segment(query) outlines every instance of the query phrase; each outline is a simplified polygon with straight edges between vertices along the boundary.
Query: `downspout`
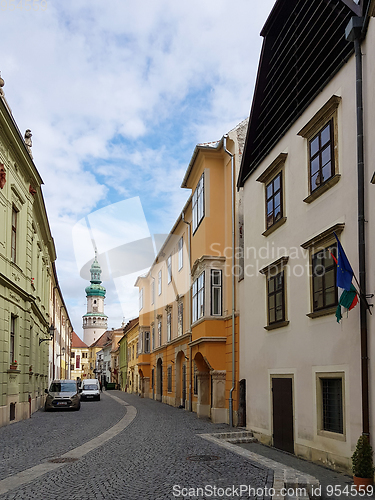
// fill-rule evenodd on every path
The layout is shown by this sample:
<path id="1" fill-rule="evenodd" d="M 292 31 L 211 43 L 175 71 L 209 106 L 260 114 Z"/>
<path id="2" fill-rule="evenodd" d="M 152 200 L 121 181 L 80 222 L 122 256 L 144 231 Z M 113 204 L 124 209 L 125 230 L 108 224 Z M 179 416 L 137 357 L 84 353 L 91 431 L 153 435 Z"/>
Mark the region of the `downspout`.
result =
<path id="1" fill-rule="evenodd" d="M 188 226 L 188 250 L 189 272 L 189 292 L 188 296 L 189 300 L 189 309 L 188 325 L 189 331 L 191 334 L 191 238 L 190 234 L 191 230 L 191 224 L 185 220 L 185 215 L 182 211 L 181 217 L 182 221 Z M 192 352 L 192 348 L 193 347 L 189 346 L 189 411 L 192 412 L 192 373 L 193 367 Z"/>
<path id="2" fill-rule="evenodd" d="M 364 21 L 363 17 L 352 17 L 345 31 L 346 40 L 354 42 L 356 73 L 357 144 L 357 168 L 358 190 L 358 245 L 359 267 L 359 277 L 360 293 L 366 296 L 366 257 L 365 234 L 365 200 L 364 167 L 364 136 L 363 113 L 363 94 L 361 38 Z M 369 437 L 369 388 L 368 365 L 368 340 L 367 317 L 367 305 L 365 300 L 360 300 L 360 325 L 361 347 L 361 371 L 362 393 L 362 433 Z"/>
<path id="3" fill-rule="evenodd" d="M 232 205 L 231 209 L 232 213 L 232 278 L 232 386 L 230 390 L 229 403 L 229 423 L 230 427 L 233 427 L 233 392 L 235 388 L 235 278 L 234 267 L 235 245 L 235 208 L 234 185 L 234 155 L 227 150 L 227 140 L 228 136 L 225 134 L 223 145 L 224 150 L 231 158 L 231 191 Z"/>

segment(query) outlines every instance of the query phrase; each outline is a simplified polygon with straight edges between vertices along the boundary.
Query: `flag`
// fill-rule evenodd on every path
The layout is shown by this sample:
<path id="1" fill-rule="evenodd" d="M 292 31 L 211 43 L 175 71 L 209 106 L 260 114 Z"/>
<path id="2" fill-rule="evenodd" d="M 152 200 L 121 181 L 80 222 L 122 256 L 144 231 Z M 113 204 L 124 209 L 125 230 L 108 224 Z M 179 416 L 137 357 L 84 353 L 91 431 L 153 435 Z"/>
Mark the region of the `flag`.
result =
<path id="1" fill-rule="evenodd" d="M 336 312 L 337 323 L 342 319 L 342 307 L 348 311 L 354 308 L 358 301 L 358 294 L 356 289 L 352 283 L 354 273 L 343 248 L 335 233 L 334 233 L 337 243 L 337 260 L 331 252 L 332 257 L 337 265 L 336 280 L 336 285 L 338 289 L 338 296 L 339 298 Z"/>
<path id="2" fill-rule="evenodd" d="M 334 235 L 337 241 L 337 270 L 336 281 L 337 287 L 342 288 L 345 290 L 350 291 L 353 277 L 354 273 L 350 264 L 343 248 L 335 232 Z"/>

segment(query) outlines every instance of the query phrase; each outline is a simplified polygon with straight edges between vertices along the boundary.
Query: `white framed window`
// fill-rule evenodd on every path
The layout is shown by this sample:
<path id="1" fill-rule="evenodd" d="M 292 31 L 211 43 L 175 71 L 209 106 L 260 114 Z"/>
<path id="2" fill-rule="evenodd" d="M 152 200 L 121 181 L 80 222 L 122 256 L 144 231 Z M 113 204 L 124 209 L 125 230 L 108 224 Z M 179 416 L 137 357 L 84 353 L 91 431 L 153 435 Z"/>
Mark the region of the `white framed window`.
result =
<path id="1" fill-rule="evenodd" d="M 155 301 L 155 281 L 156 280 L 152 279 L 151 286 L 151 305 L 153 305 Z"/>
<path id="2" fill-rule="evenodd" d="M 205 275 L 204 270 L 197 279 L 193 282 L 192 289 L 192 302 L 193 322 L 199 319 L 204 316 L 204 297 Z"/>
<path id="3" fill-rule="evenodd" d="M 327 373 L 316 373 L 317 390 L 318 434 L 324 436 L 341 440 L 345 439 L 345 376 L 344 372 L 329 372 Z"/>
<path id="4" fill-rule="evenodd" d="M 143 288 L 139 290 L 139 310 L 140 312 L 143 308 L 144 289 Z"/>
<path id="5" fill-rule="evenodd" d="M 167 341 L 170 342 L 171 340 L 171 312 L 168 312 L 167 315 Z"/>
<path id="6" fill-rule="evenodd" d="M 212 269 L 211 272 L 211 315 L 218 316 L 222 315 L 222 270 L 216 270 Z"/>
<path id="7" fill-rule="evenodd" d="M 193 228 L 193 233 L 195 232 L 204 216 L 205 209 L 204 202 L 204 175 L 203 173 L 200 179 L 194 192 L 192 199 L 192 214 L 193 222 L 192 220 Z"/>
<path id="8" fill-rule="evenodd" d="M 155 348 L 155 327 L 153 323 L 151 326 L 151 349 L 154 350 Z"/>
<path id="9" fill-rule="evenodd" d="M 180 271 L 183 267 L 183 245 L 184 239 L 182 235 L 178 243 L 178 270 Z"/>
<path id="10" fill-rule="evenodd" d="M 183 333 L 183 303 L 181 300 L 178 305 L 178 336 L 181 336 Z"/>
<path id="11" fill-rule="evenodd" d="M 163 345 L 162 344 L 162 323 L 160 319 L 158 322 L 158 338 L 159 346 Z"/>
<path id="12" fill-rule="evenodd" d="M 149 353 L 150 351 L 150 332 L 148 331 L 147 330 L 144 334 L 144 351 L 145 353 Z"/>
<path id="13" fill-rule="evenodd" d="M 168 285 L 172 280 L 172 256 L 170 255 L 167 260 L 167 267 L 168 281 Z"/>
<path id="14" fill-rule="evenodd" d="M 162 291 L 162 271 L 161 269 L 158 273 L 158 295 L 161 295 Z"/>

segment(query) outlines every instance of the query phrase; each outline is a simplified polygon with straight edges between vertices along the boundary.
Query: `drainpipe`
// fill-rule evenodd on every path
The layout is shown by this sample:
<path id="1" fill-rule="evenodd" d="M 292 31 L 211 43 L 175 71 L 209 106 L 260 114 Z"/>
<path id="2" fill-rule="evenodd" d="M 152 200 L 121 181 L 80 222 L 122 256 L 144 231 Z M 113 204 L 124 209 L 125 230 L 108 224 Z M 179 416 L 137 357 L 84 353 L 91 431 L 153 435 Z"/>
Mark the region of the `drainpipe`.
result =
<path id="1" fill-rule="evenodd" d="M 234 185 L 234 155 L 227 150 L 227 140 L 228 136 L 225 134 L 223 145 L 224 150 L 231 158 L 231 187 L 232 209 L 232 386 L 230 390 L 229 403 L 229 423 L 230 427 L 233 427 L 233 392 L 235 388 L 235 278 L 234 267 L 235 245 L 235 208 Z"/>
<path id="2" fill-rule="evenodd" d="M 185 220 L 185 215 L 182 211 L 181 217 L 182 221 L 188 226 L 188 249 L 189 271 L 189 292 L 188 296 L 189 300 L 189 313 L 188 322 L 189 332 L 191 332 L 191 238 L 190 234 L 191 230 L 191 224 Z M 192 371 L 193 367 L 192 352 L 192 348 L 190 345 L 189 350 L 189 407 L 189 411 L 192 412 Z"/>
<path id="3" fill-rule="evenodd" d="M 364 167 L 364 136 L 363 113 L 363 96 L 362 67 L 361 38 L 364 21 L 363 17 L 352 17 L 347 26 L 345 32 L 346 39 L 354 43 L 356 71 L 356 97 L 357 119 L 357 167 L 358 189 L 358 245 L 359 267 L 359 277 L 360 293 L 366 296 L 366 261 L 365 257 L 366 253 L 365 238 L 365 206 Z M 365 300 L 360 300 L 360 325 L 361 347 L 361 370 L 362 392 L 362 433 L 369 437 L 369 388 L 368 363 L 367 304 Z"/>

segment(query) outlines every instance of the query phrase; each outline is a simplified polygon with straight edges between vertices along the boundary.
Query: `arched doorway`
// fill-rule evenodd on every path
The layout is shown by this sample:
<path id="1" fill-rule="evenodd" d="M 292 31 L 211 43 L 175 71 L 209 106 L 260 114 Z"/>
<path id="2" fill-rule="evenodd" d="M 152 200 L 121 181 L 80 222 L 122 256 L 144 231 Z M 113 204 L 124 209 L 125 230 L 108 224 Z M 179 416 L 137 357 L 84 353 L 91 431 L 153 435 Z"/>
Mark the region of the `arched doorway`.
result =
<path id="1" fill-rule="evenodd" d="M 177 407 L 181 407 L 181 406 L 185 408 L 186 404 L 187 388 L 187 375 L 185 354 L 183 351 L 179 351 L 176 358 L 176 398 L 175 403 Z"/>
<path id="2" fill-rule="evenodd" d="M 161 401 L 162 401 L 163 389 L 163 373 L 162 360 L 159 358 L 157 362 L 157 379 L 156 396 L 156 400 Z"/>
<path id="3" fill-rule="evenodd" d="M 194 361 L 197 365 L 198 393 L 197 416 L 202 418 L 206 417 L 210 417 L 211 413 L 211 383 L 210 368 L 207 364 L 201 353 L 198 352 L 194 357 Z"/>

